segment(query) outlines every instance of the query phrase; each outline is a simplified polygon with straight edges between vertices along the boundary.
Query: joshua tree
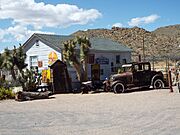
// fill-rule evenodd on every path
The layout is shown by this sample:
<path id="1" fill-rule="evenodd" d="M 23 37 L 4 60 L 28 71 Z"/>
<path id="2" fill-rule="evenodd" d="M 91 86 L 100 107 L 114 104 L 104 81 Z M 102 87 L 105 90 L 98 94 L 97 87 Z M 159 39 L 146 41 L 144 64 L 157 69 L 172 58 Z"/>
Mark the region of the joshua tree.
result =
<path id="1" fill-rule="evenodd" d="M 26 63 L 25 65 L 26 55 L 23 51 L 23 46 L 22 48 L 21 43 L 19 47 L 20 48 L 16 48 L 14 45 L 14 48 L 12 52 L 13 58 L 13 63 L 17 69 L 18 71 L 18 75 L 17 79 L 18 77 L 18 82 L 22 85 L 23 89 L 25 89 L 25 85 L 26 79 L 24 78 L 26 78 L 25 74 L 23 70 L 27 65 Z"/>
<path id="2" fill-rule="evenodd" d="M 86 81 L 87 79 L 87 57 L 89 50 L 89 49 L 91 46 L 89 39 L 86 37 L 76 37 L 73 39 L 71 39 L 63 43 L 64 45 L 63 56 L 64 60 L 70 63 L 75 69 L 77 74 L 78 80 L 82 82 L 82 81 Z M 77 48 L 79 48 L 80 54 L 80 55 L 77 54 L 79 53 Z M 77 47 L 78 44 L 79 47 Z M 78 57 L 79 55 L 81 57 Z"/>
<path id="3" fill-rule="evenodd" d="M 20 43 L 20 46 L 17 50 L 15 46 L 14 48 L 13 53 L 13 60 L 14 64 L 18 69 L 21 73 L 22 71 L 27 65 L 26 63 L 25 65 L 26 55 L 23 51 L 23 49 Z"/>
<path id="4" fill-rule="evenodd" d="M 20 83 L 24 91 L 25 90 L 31 90 L 35 88 L 35 80 L 33 74 L 33 72 L 27 69 L 25 69 L 27 65 L 28 64 L 25 64 L 26 55 L 23 51 L 23 47 L 20 45 L 17 49 L 14 45 L 14 49 L 13 50 L 5 49 L 4 53 L 0 54 L 0 69 L 4 69 L 8 71 L 11 71 L 12 77 L 16 83 L 17 82 Z M 15 70 L 16 70 L 18 74 L 15 74 Z"/>
<path id="5" fill-rule="evenodd" d="M 12 52 L 8 49 L 7 48 L 3 51 L 5 52 L 1 55 L 2 57 L 2 59 L 3 61 L 1 65 L 2 69 L 5 69 L 11 72 L 12 76 L 13 79 L 16 80 L 16 78 L 14 70 L 15 64 L 14 64 Z"/>

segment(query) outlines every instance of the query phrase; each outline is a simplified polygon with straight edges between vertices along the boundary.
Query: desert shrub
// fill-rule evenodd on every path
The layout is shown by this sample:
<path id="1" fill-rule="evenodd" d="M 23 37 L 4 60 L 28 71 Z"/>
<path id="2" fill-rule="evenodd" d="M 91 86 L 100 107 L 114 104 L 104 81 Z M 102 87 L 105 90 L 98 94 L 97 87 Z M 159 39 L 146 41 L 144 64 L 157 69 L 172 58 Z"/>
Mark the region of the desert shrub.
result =
<path id="1" fill-rule="evenodd" d="M 0 87 L 0 100 L 9 99 L 14 99 L 15 96 L 11 89 L 7 89 L 3 87 Z"/>

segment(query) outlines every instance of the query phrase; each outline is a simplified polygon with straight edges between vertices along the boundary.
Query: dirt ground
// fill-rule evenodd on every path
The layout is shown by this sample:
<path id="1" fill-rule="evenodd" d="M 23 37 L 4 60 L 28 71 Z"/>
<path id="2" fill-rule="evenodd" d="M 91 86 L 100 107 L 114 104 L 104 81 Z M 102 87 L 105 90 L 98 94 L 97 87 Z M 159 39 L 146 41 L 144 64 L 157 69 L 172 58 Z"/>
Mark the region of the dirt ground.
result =
<path id="1" fill-rule="evenodd" d="M 0 101 L 0 135 L 180 135 L 180 92 L 179 94 L 176 88 L 174 93 L 169 93 L 169 90 L 165 89 L 161 90 L 155 90 L 131 92 L 126 93 L 122 94 L 106 93 L 86 94 L 87 95 L 77 94 L 70 94 L 54 95 L 54 98 L 42 100 L 38 100 L 22 102 L 18 102 L 13 100 Z"/>

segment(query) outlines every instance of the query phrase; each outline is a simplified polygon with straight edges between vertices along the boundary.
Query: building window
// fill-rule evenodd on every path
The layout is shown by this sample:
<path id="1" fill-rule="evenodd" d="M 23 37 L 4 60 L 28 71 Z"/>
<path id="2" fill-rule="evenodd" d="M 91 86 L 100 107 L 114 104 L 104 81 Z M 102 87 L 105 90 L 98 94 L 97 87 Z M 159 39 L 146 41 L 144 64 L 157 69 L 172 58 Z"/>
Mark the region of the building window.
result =
<path id="1" fill-rule="evenodd" d="M 126 64 L 127 63 L 126 59 L 121 60 L 123 61 L 123 64 Z"/>
<path id="2" fill-rule="evenodd" d="M 39 46 L 39 40 L 36 40 L 35 45 L 38 46 Z"/>
<path id="3" fill-rule="evenodd" d="M 114 67 L 111 67 L 111 71 L 113 74 L 114 70 Z"/>
<path id="4" fill-rule="evenodd" d="M 38 66 L 38 56 L 30 56 L 30 67 L 33 67 Z"/>
<path id="5" fill-rule="evenodd" d="M 95 55 L 93 54 L 88 54 L 88 55 L 87 63 L 90 64 L 94 64 L 94 59 Z"/>
<path id="6" fill-rule="evenodd" d="M 111 67 L 111 73 L 117 73 L 119 68 L 121 67 Z"/>
<path id="7" fill-rule="evenodd" d="M 120 55 L 116 55 L 116 64 L 120 64 Z"/>
<path id="8" fill-rule="evenodd" d="M 111 72 L 114 72 L 114 64 L 115 63 L 111 62 Z"/>
<path id="9" fill-rule="evenodd" d="M 104 70 L 102 68 L 100 71 L 101 76 L 102 75 L 104 75 Z"/>

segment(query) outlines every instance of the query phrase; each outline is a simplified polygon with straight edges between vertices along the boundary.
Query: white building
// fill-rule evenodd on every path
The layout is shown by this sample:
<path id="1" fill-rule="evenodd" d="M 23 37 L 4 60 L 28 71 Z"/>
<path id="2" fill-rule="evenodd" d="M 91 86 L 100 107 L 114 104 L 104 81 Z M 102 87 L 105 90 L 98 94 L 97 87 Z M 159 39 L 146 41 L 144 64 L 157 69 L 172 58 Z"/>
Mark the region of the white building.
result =
<path id="1" fill-rule="evenodd" d="M 131 61 L 131 49 L 123 45 L 108 39 L 96 38 L 90 38 L 91 46 L 88 58 L 88 77 L 90 80 L 91 76 L 91 65 L 94 64 L 100 64 L 100 79 L 103 80 L 107 77 L 108 77 L 116 71 L 117 73 L 117 68 L 122 66 L 121 65 L 123 64 Z M 53 35 L 43 34 L 33 34 L 24 44 L 24 49 L 27 55 L 26 63 L 28 64 L 28 68 L 33 67 L 38 67 L 39 71 L 43 69 L 48 68 L 48 63 L 49 59 L 48 57 L 51 52 L 52 52 L 57 55 L 58 59 L 63 60 L 62 49 L 63 51 L 63 44 L 61 44 L 65 41 L 74 38 L 71 36 Z M 77 81 L 76 73 L 74 69 L 70 68 L 69 69 L 69 73 L 72 79 L 72 81 Z"/>

